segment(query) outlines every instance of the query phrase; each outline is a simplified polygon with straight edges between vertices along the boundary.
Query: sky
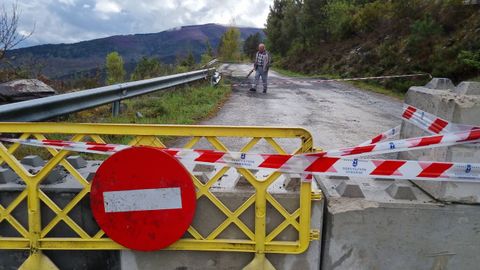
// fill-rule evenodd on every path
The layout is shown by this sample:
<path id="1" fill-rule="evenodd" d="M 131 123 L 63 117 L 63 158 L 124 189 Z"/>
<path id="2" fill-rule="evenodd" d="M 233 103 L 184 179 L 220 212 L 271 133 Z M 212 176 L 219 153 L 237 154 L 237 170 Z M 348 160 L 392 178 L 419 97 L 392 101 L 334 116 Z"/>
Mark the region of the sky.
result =
<path id="1" fill-rule="evenodd" d="M 17 1 L 21 13 L 18 31 L 24 35 L 34 30 L 33 35 L 17 47 L 22 47 L 50 43 L 71 43 L 114 35 L 123 34 L 150 33 L 159 32 L 181 26 L 211 23 L 226 24 L 233 24 L 240 26 L 264 27 L 272 0 L 253 0 L 245 1 L 235 0 L 0 0 L 8 11 L 14 1 Z"/>

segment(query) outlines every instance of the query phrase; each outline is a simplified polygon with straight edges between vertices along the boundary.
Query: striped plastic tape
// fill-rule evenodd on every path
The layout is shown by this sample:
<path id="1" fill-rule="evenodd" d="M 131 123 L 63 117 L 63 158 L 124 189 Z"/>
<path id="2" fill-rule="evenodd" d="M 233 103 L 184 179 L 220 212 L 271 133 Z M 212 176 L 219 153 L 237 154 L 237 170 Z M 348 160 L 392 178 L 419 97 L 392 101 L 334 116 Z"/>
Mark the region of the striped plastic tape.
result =
<path id="1" fill-rule="evenodd" d="M 452 123 L 435 115 L 429 113 L 421 110 L 413 106 L 409 105 L 405 105 L 402 115 L 402 119 L 432 134 L 439 134 L 457 132 L 468 131 L 476 129 L 480 129 L 480 127 L 469 125 L 458 124 Z"/>
<path id="2" fill-rule="evenodd" d="M 259 169 L 277 171 L 285 173 L 316 174 L 340 176 L 375 177 L 394 179 L 451 181 L 480 181 L 480 164 L 475 164 L 444 162 L 409 161 L 397 160 L 375 160 L 348 158 L 327 155 L 328 152 L 324 152 L 312 154 L 294 155 L 242 153 L 238 152 L 224 152 L 212 150 L 198 150 L 165 148 L 165 152 L 175 157 L 184 164 L 219 164 L 236 168 L 249 169 Z M 49 147 L 65 150 L 94 153 L 112 154 L 131 146 L 108 144 L 96 144 L 80 142 L 1 139 L 6 141 L 34 146 Z M 356 154 L 351 152 L 342 152 L 342 155 Z"/>

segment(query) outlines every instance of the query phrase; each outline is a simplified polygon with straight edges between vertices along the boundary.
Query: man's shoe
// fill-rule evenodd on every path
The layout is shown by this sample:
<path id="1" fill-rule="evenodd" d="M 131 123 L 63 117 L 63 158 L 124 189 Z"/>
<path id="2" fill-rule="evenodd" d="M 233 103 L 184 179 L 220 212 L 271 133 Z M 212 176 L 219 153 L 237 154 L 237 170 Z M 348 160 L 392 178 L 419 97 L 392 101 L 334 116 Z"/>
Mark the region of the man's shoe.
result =
<path id="1" fill-rule="evenodd" d="M 254 88 L 250 88 L 251 93 L 252 92 L 256 92 L 256 89 Z"/>

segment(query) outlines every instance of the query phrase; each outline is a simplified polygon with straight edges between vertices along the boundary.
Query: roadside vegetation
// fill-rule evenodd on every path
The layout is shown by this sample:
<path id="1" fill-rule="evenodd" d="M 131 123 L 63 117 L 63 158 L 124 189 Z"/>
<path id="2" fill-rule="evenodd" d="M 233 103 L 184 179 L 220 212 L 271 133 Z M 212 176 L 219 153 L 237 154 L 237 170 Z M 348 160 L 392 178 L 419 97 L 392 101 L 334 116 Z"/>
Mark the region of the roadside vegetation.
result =
<path id="1" fill-rule="evenodd" d="M 220 85 L 216 87 L 199 85 L 190 86 L 158 92 L 123 101 L 122 102 L 122 113 L 117 117 L 112 117 L 111 106 L 107 105 L 74 114 L 65 119 L 67 122 L 92 122 L 115 123 L 154 124 L 194 124 L 200 121 L 208 118 L 214 115 L 227 99 L 230 93 L 230 88 L 224 85 Z"/>
<path id="2" fill-rule="evenodd" d="M 275 0 L 271 8 L 267 23 L 266 31 L 268 40 L 268 47 L 278 60 L 274 64 L 279 68 L 306 75 L 331 74 L 342 78 L 417 73 L 429 73 L 436 77 L 447 77 L 457 82 L 474 79 L 480 77 L 480 10 L 477 5 L 465 5 L 463 0 L 404 0 L 400 1 L 362 0 L 351 1 L 343 0 L 307 0 L 303 1 L 285 0 Z M 395 95 L 403 93 L 412 85 L 420 85 L 426 83 L 429 77 L 410 79 L 399 79 L 380 81 L 369 81 L 368 85 L 372 84 L 395 91 Z"/>

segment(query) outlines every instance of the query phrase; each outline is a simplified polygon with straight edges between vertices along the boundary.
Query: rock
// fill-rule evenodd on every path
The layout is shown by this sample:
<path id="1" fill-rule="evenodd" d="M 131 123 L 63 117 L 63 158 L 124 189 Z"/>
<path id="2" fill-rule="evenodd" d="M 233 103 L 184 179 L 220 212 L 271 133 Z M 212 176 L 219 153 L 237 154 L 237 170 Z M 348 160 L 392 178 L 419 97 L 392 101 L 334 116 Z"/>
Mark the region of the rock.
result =
<path id="1" fill-rule="evenodd" d="M 57 93 L 55 90 L 41 81 L 34 79 L 23 79 L 21 80 L 16 80 L 0 84 L 0 103 L 6 103 L 22 101 L 54 95 Z"/>

